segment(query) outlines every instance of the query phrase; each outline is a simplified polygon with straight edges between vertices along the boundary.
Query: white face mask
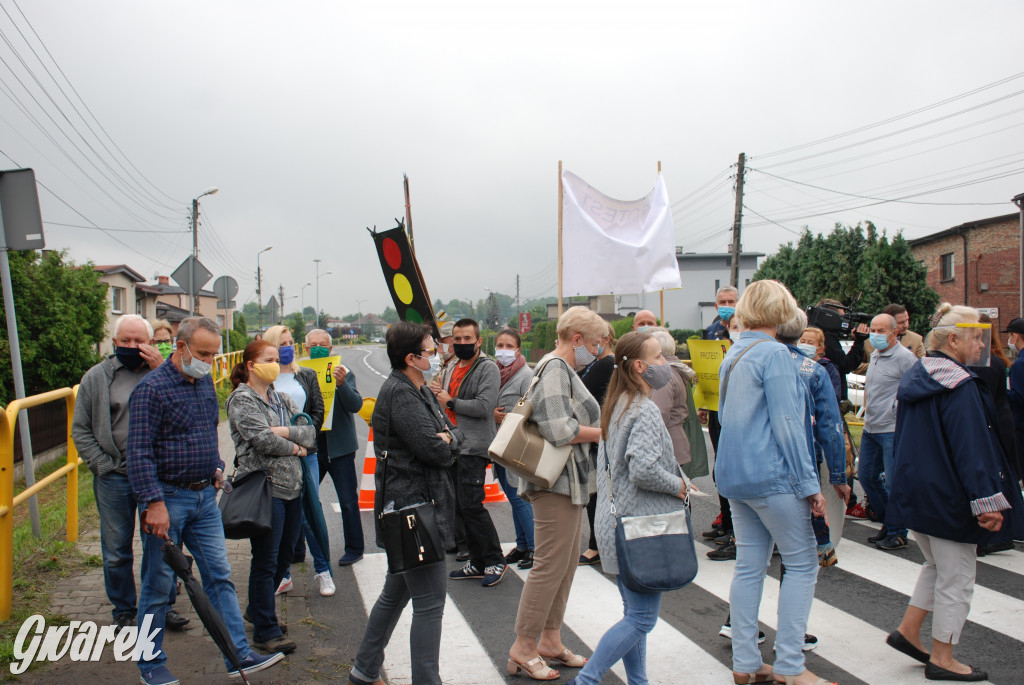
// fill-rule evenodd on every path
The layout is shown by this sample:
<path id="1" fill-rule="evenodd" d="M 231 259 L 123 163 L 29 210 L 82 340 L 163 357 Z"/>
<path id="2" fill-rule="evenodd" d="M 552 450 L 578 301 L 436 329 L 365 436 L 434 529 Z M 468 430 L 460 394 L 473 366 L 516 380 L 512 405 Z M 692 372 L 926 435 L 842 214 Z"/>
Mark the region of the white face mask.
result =
<path id="1" fill-rule="evenodd" d="M 1007 346 L 1012 356 L 1014 356 L 1018 353 L 1018 349 L 1017 348 L 1013 343 L 1008 341 Z"/>
<path id="2" fill-rule="evenodd" d="M 195 357 L 186 343 L 186 348 L 192 357 L 191 361 L 187 364 L 182 361 L 182 371 L 187 375 L 196 379 L 202 378 L 210 373 L 212 369 L 212 364 L 203 361 Z"/>
<path id="3" fill-rule="evenodd" d="M 805 356 L 812 359 L 816 356 L 817 352 L 817 348 L 815 345 L 804 343 L 798 343 L 797 347 Z"/>
<path id="4" fill-rule="evenodd" d="M 516 351 L 509 349 L 499 349 L 495 351 L 495 358 L 499 364 L 506 367 L 511 365 L 514 361 L 516 357 Z"/>

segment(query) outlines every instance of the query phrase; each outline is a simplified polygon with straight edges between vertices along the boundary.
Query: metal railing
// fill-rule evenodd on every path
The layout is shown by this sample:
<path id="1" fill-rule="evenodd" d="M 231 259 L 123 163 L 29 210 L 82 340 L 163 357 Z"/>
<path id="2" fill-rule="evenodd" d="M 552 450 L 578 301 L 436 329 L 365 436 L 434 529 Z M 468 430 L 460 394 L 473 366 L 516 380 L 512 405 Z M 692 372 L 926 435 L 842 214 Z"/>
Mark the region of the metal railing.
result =
<path id="1" fill-rule="evenodd" d="M 13 509 L 61 478 L 66 478 L 66 537 L 69 542 L 78 541 L 78 465 L 82 463 L 71 436 L 75 400 L 79 385 L 72 388 L 63 388 L 13 401 L 9 404 L 0 420 L 0 621 L 8 621 L 12 612 L 14 536 Z M 64 399 L 67 409 L 67 463 L 63 466 L 15 496 L 14 491 L 14 435 L 20 410 Z"/>

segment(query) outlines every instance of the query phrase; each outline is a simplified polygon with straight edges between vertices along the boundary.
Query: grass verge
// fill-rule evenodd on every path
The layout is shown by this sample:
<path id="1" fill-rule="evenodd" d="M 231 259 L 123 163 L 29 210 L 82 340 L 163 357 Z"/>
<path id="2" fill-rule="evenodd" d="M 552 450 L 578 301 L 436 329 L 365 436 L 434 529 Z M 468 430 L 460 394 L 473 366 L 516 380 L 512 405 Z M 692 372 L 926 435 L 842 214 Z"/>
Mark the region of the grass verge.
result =
<path id="1" fill-rule="evenodd" d="M 66 488 L 63 480 L 37 494 L 42 536 L 38 540 L 32 534 L 28 503 L 18 506 L 14 512 L 14 550 L 13 607 L 11 619 L 0 624 L 0 684 L 14 679 L 9 667 L 13 656 L 14 640 L 23 622 L 34 614 L 41 614 L 49 625 L 63 625 L 68 623 L 66 616 L 50 614 L 50 596 L 53 589 L 67 578 L 76 576 L 102 565 L 101 557 L 83 555 L 75 544 L 66 541 Z M 79 467 L 79 533 L 98 527 L 98 518 L 92 484 L 92 474 L 84 464 Z M 38 468 L 37 479 L 44 477 L 66 463 L 65 457 Z M 24 490 L 25 485 L 23 480 L 15 484 L 15 494 Z"/>

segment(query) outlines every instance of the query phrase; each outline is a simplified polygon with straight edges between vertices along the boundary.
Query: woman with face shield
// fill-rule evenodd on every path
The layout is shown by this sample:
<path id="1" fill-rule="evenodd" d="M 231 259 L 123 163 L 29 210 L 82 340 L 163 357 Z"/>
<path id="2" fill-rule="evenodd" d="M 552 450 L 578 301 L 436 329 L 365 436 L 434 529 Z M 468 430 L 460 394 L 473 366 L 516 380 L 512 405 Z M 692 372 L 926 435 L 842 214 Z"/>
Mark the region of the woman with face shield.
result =
<path id="1" fill-rule="evenodd" d="M 993 402 L 983 381 L 967 367 L 988 365 L 991 325 L 980 324 L 978 312 L 973 308 L 943 303 L 932 319 L 933 329 L 927 340 L 927 355 L 903 375 L 897 395 L 897 418 L 894 449 L 895 457 L 888 515 L 894 525 L 911 529 L 925 559 L 901 625 L 887 637 L 888 645 L 925 664 L 925 676 L 933 680 L 982 681 L 988 678 L 986 671 L 954 660 L 952 651 L 959 638 L 969 612 L 976 572 L 976 545 L 987 544 L 998 530 L 1009 531 L 1015 539 L 1024 534 L 1024 503 L 995 429 L 996 419 Z M 931 652 L 921 638 L 922 623 L 929 612 L 933 613 Z"/>

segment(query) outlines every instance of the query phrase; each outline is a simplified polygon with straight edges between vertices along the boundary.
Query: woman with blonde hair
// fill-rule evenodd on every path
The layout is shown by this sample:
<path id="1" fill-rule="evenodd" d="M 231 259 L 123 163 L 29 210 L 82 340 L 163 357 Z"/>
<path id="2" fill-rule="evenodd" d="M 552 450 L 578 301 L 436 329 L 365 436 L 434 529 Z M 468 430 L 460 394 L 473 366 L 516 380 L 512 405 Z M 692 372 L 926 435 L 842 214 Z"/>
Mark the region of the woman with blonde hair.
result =
<path id="1" fill-rule="evenodd" d="M 291 331 L 287 326 L 277 325 L 266 329 L 263 340 L 277 347 L 280 358 L 280 373 L 275 383 L 275 389 L 279 392 L 289 395 L 301 411 L 309 415 L 319 436 L 325 416 L 325 407 L 317 376 L 313 370 L 299 366 L 296 360 L 296 349 Z M 280 550 L 281 559 L 289 565 L 304 560 L 307 542 L 310 549 L 319 590 L 321 596 L 332 596 L 336 591 L 331 572 L 328 556 L 317 541 L 303 513 L 300 533 L 293 547 Z M 303 512 L 311 505 L 314 509 L 320 507 L 318 488 L 314 487 L 319 484 L 319 460 L 315 445 L 311 453 L 304 457 L 302 497 L 311 499 L 303 504 Z M 292 590 L 293 584 L 288 567 L 277 589 L 277 595 Z"/>
<path id="2" fill-rule="evenodd" d="M 996 412 L 986 385 L 968 366 L 981 362 L 987 343 L 976 309 L 943 303 L 932 320 L 933 328 L 926 341 L 927 355 L 903 375 L 897 394 L 897 417 L 894 447 L 894 464 L 888 515 L 893 524 L 911 529 L 925 559 L 901 624 L 887 638 L 888 645 L 925 664 L 925 677 L 930 680 L 987 681 L 987 672 L 955 660 L 952 653 L 968 617 L 976 573 L 976 545 L 986 545 L 997 530 L 1017 540 L 1024 536 L 1024 502 L 996 430 Z M 933 613 L 931 652 L 926 651 L 920 635 L 927 613 Z"/>
<path id="3" fill-rule="evenodd" d="M 810 514 L 825 515 L 825 505 L 807 432 L 807 391 L 789 349 L 774 339 L 779 326 L 793 318 L 799 310 L 791 293 L 777 280 L 761 280 L 747 286 L 735 309 L 743 330 L 727 353 L 720 369 L 720 418 L 722 430 L 715 462 L 716 483 L 720 493 L 730 501 L 737 545 L 737 561 L 730 593 L 734 683 L 760 683 L 783 677 L 786 685 L 820 685 L 826 682 L 805 668 L 804 638 L 819 565 Z M 775 668 L 763 664 L 758 644 L 758 610 L 774 541 L 786 566 L 786 580 L 780 589 Z"/>
<path id="4" fill-rule="evenodd" d="M 629 683 L 646 683 L 646 636 L 656 626 L 662 593 L 641 593 L 628 589 L 619 576 L 615 536 L 616 516 L 640 516 L 670 513 L 684 508 L 687 489 L 674 455 L 673 444 L 658 407 L 651 399 L 651 392 L 667 386 L 677 374 L 663 356 L 661 344 L 648 332 L 631 332 L 623 336 L 615 350 L 616 365 L 602 411 L 601 428 L 602 439 L 596 464 L 598 508 L 596 519 L 598 543 L 602 556 L 602 571 L 615 576 L 624 607 L 622 619 L 604 634 L 590 659 L 569 685 L 597 685 L 616 662 L 623 661 Z"/>
<path id="5" fill-rule="evenodd" d="M 555 680 L 560 672 L 549 667 L 549 663 L 580 669 L 587 659 L 573 653 L 562 643 L 561 628 L 571 585 L 578 563 L 578 544 L 582 531 L 582 512 L 594 488 L 594 461 L 589 444 L 600 441 L 600 406 L 576 373 L 595 360 L 601 339 L 607 335 L 606 321 L 585 307 L 576 306 L 569 309 L 559 317 L 556 327 L 556 349 L 541 359 L 534 374 L 540 378 L 528 396 L 533 406 L 531 421 L 536 422 L 541 435 L 556 446 L 573 444 L 572 452 L 560 476 L 551 488 L 546 489 L 520 479 L 519 494 L 533 506 L 535 545 L 534 565 L 524 584 L 515 625 L 516 639 L 509 651 L 508 672 L 514 675 L 522 671 L 535 680 Z"/>
<path id="6" fill-rule="evenodd" d="M 151 344 L 157 348 L 164 360 L 168 358 L 173 351 L 174 332 L 170 323 L 166 320 L 155 320 L 150 322 L 153 330 Z"/>

